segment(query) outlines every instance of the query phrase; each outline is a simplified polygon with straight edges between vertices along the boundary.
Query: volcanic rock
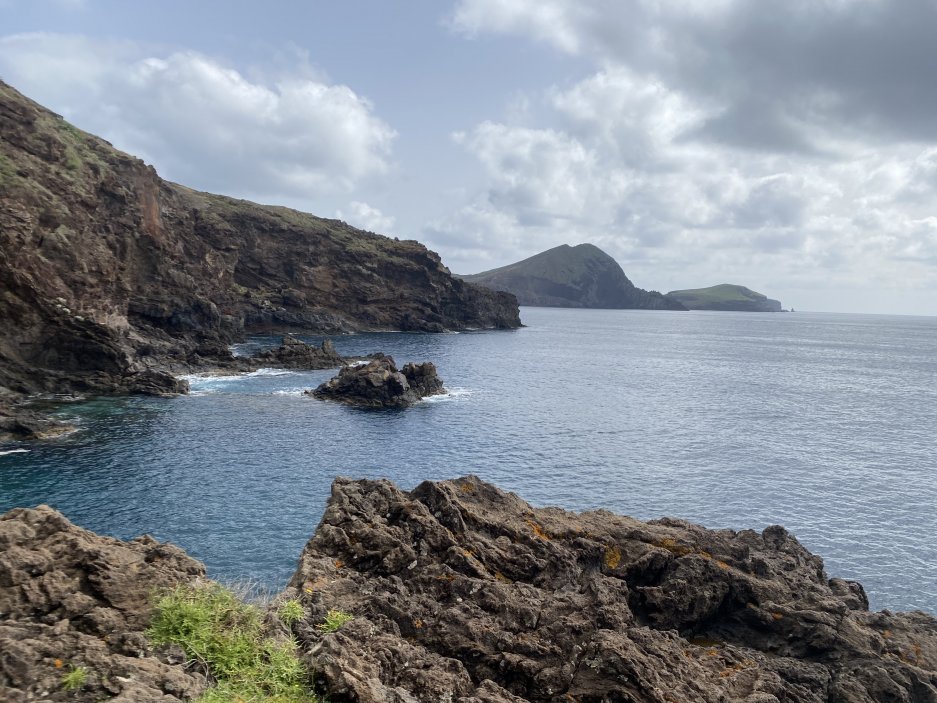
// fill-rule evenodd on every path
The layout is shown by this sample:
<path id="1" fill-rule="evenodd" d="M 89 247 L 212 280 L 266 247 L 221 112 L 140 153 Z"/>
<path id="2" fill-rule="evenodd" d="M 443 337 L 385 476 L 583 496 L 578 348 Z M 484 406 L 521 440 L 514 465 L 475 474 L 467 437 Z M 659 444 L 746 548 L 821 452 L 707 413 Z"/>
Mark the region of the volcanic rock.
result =
<path id="1" fill-rule="evenodd" d="M 16 703 L 40 699 L 54 701 L 97 701 L 105 699 L 133 703 L 167 703 L 194 698 L 206 687 L 204 676 L 186 669 L 168 653 L 154 654 L 144 634 L 150 619 L 152 594 L 158 589 L 204 577 L 204 566 L 178 548 L 144 536 L 128 542 L 99 536 L 71 524 L 63 515 L 43 505 L 36 509 L 15 509 L 0 518 L 0 701 Z M 62 680 L 68 671 L 81 666 L 87 672 L 86 684 L 74 692 L 64 691 Z"/>
<path id="2" fill-rule="evenodd" d="M 378 703 L 421 701 L 627 701 L 633 703 L 932 703 L 937 700 L 937 620 L 922 613 L 871 613 L 861 584 L 825 576 L 823 563 L 780 526 L 756 531 L 710 530 L 674 519 L 643 522 L 602 511 L 574 514 L 555 508 L 537 508 L 472 476 L 456 480 L 423 484 L 406 493 L 387 481 L 336 480 L 322 522 L 305 549 L 284 596 L 301 597 L 309 617 L 293 627 L 332 700 Z M 334 608 L 355 616 L 337 632 L 325 634 L 316 625 Z"/>
<path id="3" fill-rule="evenodd" d="M 269 365 L 281 368 L 304 369 L 312 370 L 333 368 L 341 366 L 346 363 L 345 359 L 338 354 L 330 340 L 326 339 L 320 347 L 308 344 L 288 334 L 282 338 L 280 347 L 253 355 L 252 360 L 261 365 Z"/>
<path id="4" fill-rule="evenodd" d="M 380 356 L 364 364 L 344 366 L 336 376 L 307 393 L 321 399 L 334 400 L 357 406 L 377 408 L 410 406 L 427 396 L 444 393 L 443 383 L 437 374 L 435 366 L 432 362 L 408 363 L 399 372 L 393 358 L 385 355 Z"/>

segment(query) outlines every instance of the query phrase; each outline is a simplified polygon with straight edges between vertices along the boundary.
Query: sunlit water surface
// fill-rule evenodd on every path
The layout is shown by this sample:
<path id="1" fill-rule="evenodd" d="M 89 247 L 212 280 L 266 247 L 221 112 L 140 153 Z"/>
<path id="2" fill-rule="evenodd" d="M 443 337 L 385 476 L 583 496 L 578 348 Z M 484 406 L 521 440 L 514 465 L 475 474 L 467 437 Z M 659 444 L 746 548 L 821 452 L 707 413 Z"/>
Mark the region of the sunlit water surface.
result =
<path id="1" fill-rule="evenodd" d="M 191 379 L 193 393 L 175 399 L 109 399 L 68 405 L 59 414 L 78 423 L 81 431 L 51 443 L 2 446 L 0 458 L 0 511 L 47 502 L 84 527 L 125 539 L 145 532 L 179 544 L 207 563 L 211 575 L 225 579 L 253 579 L 276 588 L 290 576 L 301 548 L 317 526 L 334 476 L 387 477 L 410 489 L 424 479 L 443 479 L 474 473 L 535 503 L 577 510 L 604 508 L 645 519 L 673 515 L 712 527 L 757 528 L 780 522 L 825 559 L 829 574 L 862 580 L 876 608 L 937 610 L 937 318 L 812 314 L 684 313 L 523 308 L 523 330 L 453 334 L 363 334 L 333 339 L 341 354 L 387 351 L 399 361 L 433 359 L 452 394 L 400 411 L 362 411 L 301 395 L 334 373 L 262 371 L 240 377 Z"/>

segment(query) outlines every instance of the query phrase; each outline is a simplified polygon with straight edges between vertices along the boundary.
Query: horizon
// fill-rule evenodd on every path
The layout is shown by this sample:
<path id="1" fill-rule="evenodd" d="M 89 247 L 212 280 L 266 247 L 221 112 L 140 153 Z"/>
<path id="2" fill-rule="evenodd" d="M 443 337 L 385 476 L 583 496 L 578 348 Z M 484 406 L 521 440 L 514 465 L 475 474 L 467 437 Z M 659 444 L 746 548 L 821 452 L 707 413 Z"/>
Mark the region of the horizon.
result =
<path id="1" fill-rule="evenodd" d="M 742 0 L 668 7 L 551 0 L 542 4 L 472 0 L 388 7 L 372 0 L 335 7 L 303 8 L 208 2 L 193 8 L 173 0 L 156 7 L 128 6 L 114 0 L 0 0 L 0 74 L 14 89 L 152 165 L 163 177 L 191 188 L 297 209 L 400 239 L 416 239 L 438 253 L 451 272 L 474 273 L 508 265 L 564 243 L 589 242 L 611 255 L 637 287 L 664 292 L 734 281 L 797 310 L 934 316 L 937 287 L 937 128 L 931 119 L 937 96 L 931 69 L 937 65 L 937 49 L 924 30 L 937 20 L 937 8 L 922 0 L 896 6 L 867 0 L 766 9 Z"/>

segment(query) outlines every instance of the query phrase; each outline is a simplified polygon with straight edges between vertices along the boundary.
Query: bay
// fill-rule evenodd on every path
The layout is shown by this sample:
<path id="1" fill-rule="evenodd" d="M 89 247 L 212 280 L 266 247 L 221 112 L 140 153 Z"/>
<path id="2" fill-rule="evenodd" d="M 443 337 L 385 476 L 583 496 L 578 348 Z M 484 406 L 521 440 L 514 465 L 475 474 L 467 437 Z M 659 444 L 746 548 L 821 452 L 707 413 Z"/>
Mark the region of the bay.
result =
<path id="1" fill-rule="evenodd" d="M 538 505 L 556 505 L 573 510 L 603 508 L 644 519 L 671 515 L 715 528 L 745 529 L 782 524 L 825 560 L 829 574 L 862 581 L 875 608 L 937 610 L 937 451 L 937 318 L 806 313 L 778 314 L 580 310 L 522 308 L 523 330 L 453 334 L 363 334 L 333 338 L 340 354 L 391 353 L 398 362 L 433 360 L 451 393 L 400 411 L 362 411 L 301 395 L 334 373 L 266 370 L 239 377 L 195 377 L 191 395 L 172 399 L 137 398 L 103 399 L 63 406 L 58 414 L 79 424 L 80 431 L 53 442 L 2 446 L 27 452 L 0 454 L 0 509 L 49 503 L 83 527 L 126 539 L 146 532 L 178 544 L 208 564 L 210 575 L 226 580 L 248 579 L 277 588 L 290 576 L 302 546 L 317 526 L 334 476 L 389 478 L 404 487 L 474 473 Z M 241 351 L 276 343 L 277 338 L 254 338 Z"/>

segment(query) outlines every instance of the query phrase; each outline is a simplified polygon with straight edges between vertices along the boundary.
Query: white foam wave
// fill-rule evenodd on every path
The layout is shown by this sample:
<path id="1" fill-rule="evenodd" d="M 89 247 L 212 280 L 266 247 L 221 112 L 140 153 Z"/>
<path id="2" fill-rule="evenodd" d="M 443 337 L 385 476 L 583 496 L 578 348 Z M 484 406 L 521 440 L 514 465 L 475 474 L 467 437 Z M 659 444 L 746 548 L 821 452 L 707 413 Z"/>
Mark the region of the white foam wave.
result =
<path id="1" fill-rule="evenodd" d="M 14 449 L 10 450 L 0 451 L 0 456 L 11 454 L 25 453 L 29 453 L 30 450 L 24 449 Z"/>
<path id="2" fill-rule="evenodd" d="M 471 389 L 458 387 L 449 389 L 443 394 L 428 396 L 422 399 L 422 402 L 435 403 L 456 400 L 463 397 L 473 395 L 474 391 Z"/>

